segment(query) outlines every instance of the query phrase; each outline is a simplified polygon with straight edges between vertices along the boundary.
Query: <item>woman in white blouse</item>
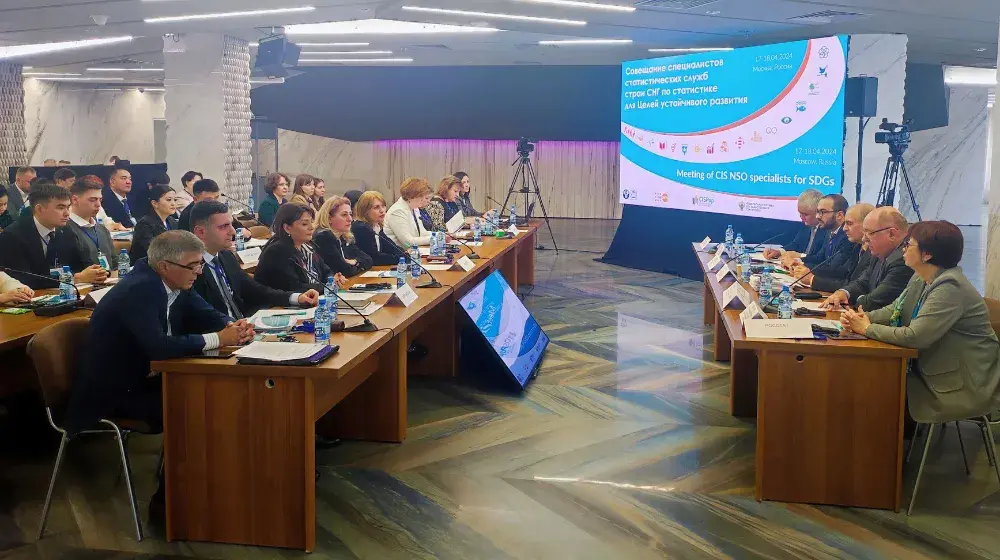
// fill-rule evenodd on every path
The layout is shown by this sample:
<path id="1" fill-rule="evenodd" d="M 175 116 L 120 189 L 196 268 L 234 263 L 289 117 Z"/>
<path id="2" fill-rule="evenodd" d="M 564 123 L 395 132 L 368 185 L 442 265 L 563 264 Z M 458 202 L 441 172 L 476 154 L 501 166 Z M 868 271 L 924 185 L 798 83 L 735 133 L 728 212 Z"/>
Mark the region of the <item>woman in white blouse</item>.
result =
<path id="1" fill-rule="evenodd" d="M 430 234 L 421 221 L 418 211 L 430 202 L 432 195 L 432 190 L 427 180 L 420 178 L 406 178 L 400 188 L 400 198 L 389 208 L 385 220 L 385 231 L 393 242 L 404 248 L 408 248 L 412 246 L 426 246 L 430 244 Z"/>
<path id="2" fill-rule="evenodd" d="M 16 305 L 30 302 L 34 294 L 33 290 L 5 273 L 0 271 L 0 304 L 5 305 Z"/>

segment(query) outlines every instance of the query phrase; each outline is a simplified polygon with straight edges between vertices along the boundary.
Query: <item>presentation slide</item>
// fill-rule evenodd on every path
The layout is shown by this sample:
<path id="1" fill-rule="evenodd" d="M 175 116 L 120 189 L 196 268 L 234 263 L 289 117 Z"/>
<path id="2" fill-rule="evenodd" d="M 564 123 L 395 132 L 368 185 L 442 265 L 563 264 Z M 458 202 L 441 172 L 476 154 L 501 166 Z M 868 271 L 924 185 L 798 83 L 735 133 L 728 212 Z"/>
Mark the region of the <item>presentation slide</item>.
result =
<path id="1" fill-rule="evenodd" d="M 628 204 L 797 221 L 796 198 L 804 189 L 813 188 L 825 193 L 842 193 L 844 134 L 844 97 L 848 40 L 845 35 L 771 45 L 625 62 L 622 71 L 620 201 Z"/>
<path id="2" fill-rule="evenodd" d="M 491 347 L 502 360 L 511 375 L 521 386 L 525 387 L 532 373 L 549 343 L 549 339 L 514 292 L 508 285 L 499 271 L 494 271 L 487 278 L 459 300 L 460 305 L 476 325 Z"/>

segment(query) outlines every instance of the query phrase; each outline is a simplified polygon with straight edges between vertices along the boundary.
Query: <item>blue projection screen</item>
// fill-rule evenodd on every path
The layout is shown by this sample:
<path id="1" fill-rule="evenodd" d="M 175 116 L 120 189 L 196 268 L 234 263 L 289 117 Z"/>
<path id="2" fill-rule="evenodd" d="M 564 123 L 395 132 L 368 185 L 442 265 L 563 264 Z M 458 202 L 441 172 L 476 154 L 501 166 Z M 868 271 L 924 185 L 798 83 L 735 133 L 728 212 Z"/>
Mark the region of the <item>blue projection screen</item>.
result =
<path id="1" fill-rule="evenodd" d="M 842 192 L 847 36 L 838 36 L 771 45 L 625 62 L 622 73 L 620 183 L 621 203 L 797 221 L 796 197 L 805 189 L 814 188 L 824 193 Z"/>
<path id="2" fill-rule="evenodd" d="M 550 340 L 505 280 L 499 271 L 494 271 L 487 278 L 459 300 L 459 304 L 466 312 L 488 344 L 505 365 L 508 372 L 524 389 Z"/>

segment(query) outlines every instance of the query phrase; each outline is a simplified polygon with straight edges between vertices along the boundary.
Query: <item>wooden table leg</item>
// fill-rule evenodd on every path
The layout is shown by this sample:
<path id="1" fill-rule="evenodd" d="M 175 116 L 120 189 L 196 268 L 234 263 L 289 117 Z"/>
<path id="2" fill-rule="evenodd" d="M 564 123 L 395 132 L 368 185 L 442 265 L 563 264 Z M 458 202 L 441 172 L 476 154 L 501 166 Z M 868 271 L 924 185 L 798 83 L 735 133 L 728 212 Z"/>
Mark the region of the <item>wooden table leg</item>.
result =
<path id="1" fill-rule="evenodd" d="M 703 323 L 706 325 L 711 325 L 715 324 L 718 314 L 712 290 L 706 276 L 704 288 L 703 313 Z"/>
<path id="2" fill-rule="evenodd" d="M 757 499 L 898 510 L 901 491 L 903 410 L 905 399 L 905 359 L 864 356 L 798 353 L 794 351 L 764 350 L 760 356 L 756 459 L 756 489 Z"/>
<path id="3" fill-rule="evenodd" d="M 730 403 L 730 409 L 731 415 L 739 417 L 755 417 L 757 413 L 758 387 L 758 359 L 755 351 L 734 349 L 731 358 Z"/>
<path id="4" fill-rule="evenodd" d="M 459 372 L 458 363 L 458 334 L 456 316 L 457 304 L 453 295 L 449 300 L 439 305 L 418 320 L 418 323 L 407 328 L 409 340 L 417 342 L 427 348 L 428 354 L 422 359 L 409 361 L 407 371 L 409 375 L 441 377 L 457 377 Z M 416 337 L 412 336 L 412 332 L 420 332 Z"/>
<path id="5" fill-rule="evenodd" d="M 518 286 L 518 259 L 516 250 L 510 250 L 499 258 L 499 267 L 503 276 L 509 285 L 516 294 Z"/>
<path id="6" fill-rule="evenodd" d="M 291 548 L 309 551 L 315 549 L 315 467 L 313 386 L 310 379 L 298 377 L 251 377 L 166 373 L 163 377 L 164 401 L 164 432 L 167 520 L 166 540 L 190 540 Z"/>
<path id="7" fill-rule="evenodd" d="M 732 343 L 725 326 L 724 321 L 720 314 L 716 313 L 714 321 L 714 349 L 713 356 L 715 361 L 728 361 L 731 359 Z"/>
<path id="8" fill-rule="evenodd" d="M 525 238 L 520 240 L 516 249 L 518 254 L 517 261 L 518 284 L 525 285 L 534 285 L 534 263 L 536 239 L 536 231 L 532 231 L 522 234 Z"/>

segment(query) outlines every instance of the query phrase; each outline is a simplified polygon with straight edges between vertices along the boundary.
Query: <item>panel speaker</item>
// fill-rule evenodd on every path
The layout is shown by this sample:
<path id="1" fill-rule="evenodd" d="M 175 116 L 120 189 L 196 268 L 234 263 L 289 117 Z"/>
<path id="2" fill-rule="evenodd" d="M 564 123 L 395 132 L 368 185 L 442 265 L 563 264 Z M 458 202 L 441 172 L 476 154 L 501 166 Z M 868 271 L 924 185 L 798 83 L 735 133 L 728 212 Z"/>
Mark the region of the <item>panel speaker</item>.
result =
<path id="1" fill-rule="evenodd" d="M 847 79 L 845 95 L 845 115 L 849 117 L 875 117 L 877 113 L 878 77 L 853 77 Z"/>

